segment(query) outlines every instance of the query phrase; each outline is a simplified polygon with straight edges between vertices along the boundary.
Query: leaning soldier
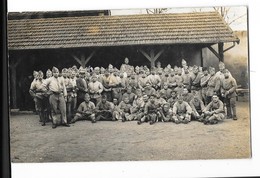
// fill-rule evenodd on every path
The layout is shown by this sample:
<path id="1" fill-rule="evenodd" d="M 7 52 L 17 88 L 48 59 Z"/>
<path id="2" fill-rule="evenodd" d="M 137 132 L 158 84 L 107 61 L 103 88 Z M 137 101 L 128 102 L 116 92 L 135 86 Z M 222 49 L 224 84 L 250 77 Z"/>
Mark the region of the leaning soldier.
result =
<path id="1" fill-rule="evenodd" d="M 227 70 L 229 69 L 224 69 L 223 74 L 224 74 L 224 78 L 221 82 L 221 92 L 222 96 L 224 99 L 224 103 L 226 104 L 227 112 L 227 117 L 228 119 L 233 118 L 233 120 L 237 120 L 236 111 L 236 99 L 237 93 L 236 95 L 237 84 L 235 79 L 231 76 L 229 71 Z"/>
<path id="2" fill-rule="evenodd" d="M 207 105 L 203 111 L 205 118 L 204 117 L 203 121 L 205 125 L 210 124 L 216 124 L 220 121 L 223 121 L 225 118 L 224 107 L 223 103 L 218 97 L 215 93 L 212 97 L 212 101 Z"/>
<path id="3" fill-rule="evenodd" d="M 90 101 L 90 95 L 87 93 L 86 92 L 84 99 L 85 101 L 80 104 L 77 110 L 76 114 L 73 119 L 72 119 L 70 123 L 74 123 L 79 120 L 91 120 L 91 122 L 95 122 L 95 105 L 94 103 Z"/>
<path id="4" fill-rule="evenodd" d="M 178 96 L 178 101 L 174 104 L 173 109 L 173 121 L 177 124 L 182 123 L 186 124 L 190 122 L 191 121 L 191 117 L 192 109 L 188 103 L 183 100 L 183 96 L 181 95 Z"/>

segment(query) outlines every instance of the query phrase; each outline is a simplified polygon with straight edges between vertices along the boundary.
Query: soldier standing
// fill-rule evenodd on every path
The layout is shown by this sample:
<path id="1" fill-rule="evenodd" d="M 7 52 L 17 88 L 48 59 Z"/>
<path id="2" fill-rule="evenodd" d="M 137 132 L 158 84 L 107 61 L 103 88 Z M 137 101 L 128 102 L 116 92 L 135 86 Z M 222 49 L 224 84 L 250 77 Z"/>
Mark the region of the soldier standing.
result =
<path id="1" fill-rule="evenodd" d="M 103 87 L 102 83 L 101 83 L 96 79 L 98 79 L 96 75 L 97 74 L 93 74 L 92 79 L 92 81 L 88 83 L 89 92 L 92 102 L 96 105 L 101 99 L 101 94 L 103 91 Z"/>
<path id="2" fill-rule="evenodd" d="M 53 74 L 53 77 L 50 78 L 45 80 L 42 85 L 44 90 L 46 91 L 49 90 L 50 92 L 49 101 L 51 106 L 52 112 L 53 123 L 52 128 L 56 128 L 58 126 L 57 125 L 61 124 L 67 127 L 69 127 L 68 123 L 67 122 L 66 107 L 67 93 L 64 81 L 59 76 L 59 70 L 55 67 L 54 66 L 52 70 Z M 59 110 L 61 114 L 61 118 L 60 119 L 59 114 L 58 110 Z"/>
<path id="3" fill-rule="evenodd" d="M 206 103 L 205 103 L 206 105 L 210 103 L 212 99 L 213 94 L 217 94 L 220 88 L 220 81 L 218 77 L 216 76 L 215 72 L 215 68 L 211 67 L 209 68 L 210 76 L 210 77 L 208 81 L 206 95 Z"/>
<path id="4" fill-rule="evenodd" d="M 226 105 L 227 111 L 227 117 L 229 118 L 233 118 L 233 120 L 237 120 L 236 111 L 236 99 L 237 93 L 236 95 L 237 84 L 235 79 L 231 76 L 229 71 L 226 69 L 224 69 L 223 74 L 224 74 L 224 78 L 221 82 L 221 93 L 223 98 Z"/>
<path id="5" fill-rule="evenodd" d="M 86 71 L 84 70 L 86 69 L 81 68 L 79 71 L 79 77 L 76 81 L 77 89 L 77 106 L 84 101 L 85 94 L 88 92 L 87 83 L 85 79 L 84 79 Z"/>

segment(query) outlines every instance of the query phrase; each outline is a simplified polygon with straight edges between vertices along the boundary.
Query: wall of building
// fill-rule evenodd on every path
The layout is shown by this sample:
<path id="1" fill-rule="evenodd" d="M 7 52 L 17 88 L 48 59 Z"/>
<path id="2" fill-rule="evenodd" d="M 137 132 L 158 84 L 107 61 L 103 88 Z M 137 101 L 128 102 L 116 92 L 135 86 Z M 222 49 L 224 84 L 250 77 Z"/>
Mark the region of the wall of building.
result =
<path id="1" fill-rule="evenodd" d="M 248 72 L 248 64 L 249 60 L 248 55 L 248 44 L 247 31 L 238 31 L 234 33 L 238 36 L 239 40 L 240 38 L 240 43 L 238 44 L 233 48 L 224 53 L 224 62 L 226 66 L 227 69 L 231 72 L 233 76 L 237 81 L 238 85 L 240 85 L 244 88 L 248 88 L 249 83 Z M 205 66 L 212 66 L 217 68 L 218 70 L 218 59 L 209 49 L 205 48 L 202 51 L 204 61 L 203 64 Z M 224 45 L 224 49 L 225 49 L 232 45 L 234 43 L 227 43 Z M 217 44 L 212 47 L 216 50 L 217 50 Z"/>

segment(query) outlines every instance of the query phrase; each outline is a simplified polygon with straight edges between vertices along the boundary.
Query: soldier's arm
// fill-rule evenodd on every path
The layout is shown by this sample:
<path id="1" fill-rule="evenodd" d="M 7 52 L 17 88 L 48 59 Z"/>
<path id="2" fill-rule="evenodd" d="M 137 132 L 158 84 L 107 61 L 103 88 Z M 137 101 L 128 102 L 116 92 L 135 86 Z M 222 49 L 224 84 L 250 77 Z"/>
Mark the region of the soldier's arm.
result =
<path id="1" fill-rule="evenodd" d="M 228 91 L 229 94 L 235 92 L 237 88 L 237 85 L 235 79 L 232 79 L 231 81 L 232 89 L 231 87 Z"/>
<path id="2" fill-rule="evenodd" d="M 186 102 L 186 106 L 187 114 L 191 114 L 192 113 L 192 109 L 190 105 L 187 103 Z"/>
<path id="3" fill-rule="evenodd" d="M 204 112 L 209 111 L 212 106 L 212 102 L 210 102 L 204 109 L 202 112 Z"/>
<path id="4" fill-rule="evenodd" d="M 99 83 L 99 88 L 98 93 L 101 94 L 102 93 L 104 88 L 102 84 L 103 83 Z"/>

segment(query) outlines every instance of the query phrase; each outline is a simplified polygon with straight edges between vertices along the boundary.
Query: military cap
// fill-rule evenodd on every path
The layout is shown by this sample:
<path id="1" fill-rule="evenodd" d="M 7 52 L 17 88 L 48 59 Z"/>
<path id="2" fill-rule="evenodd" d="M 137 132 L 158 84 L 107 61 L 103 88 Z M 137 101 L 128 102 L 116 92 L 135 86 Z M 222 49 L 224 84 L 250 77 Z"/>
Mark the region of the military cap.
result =
<path id="1" fill-rule="evenodd" d="M 52 73 L 50 69 L 49 68 L 46 72 L 46 74 L 51 74 Z"/>
<path id="2" fill-rule="evenodd" d="M 225 67 L 225 64 L 224 63 L 220 61 L 219 64 L 219 66 L 221 66 Z"/>
<path id="3" fill-rule="evenodd" d="M 67 73 L 68 72 L 67 68 L 63 68 L 62 71 L 62 73 Z"/>
<path id="4" fill-rule="evenodd" d="M 82 68 L 80 68 L 79 71 L 80 74 L 85 74 L 86 72 L 86 70 Z"/>
<path id="5" fill-rule="evenodd" d="M 38 75 L 42 75 L 43 77 L 43 72 L 40 70 L 38 73 Z"/>
<path id="6" fill-rule="evenodd" d="M 59 69 L 55 67 L 53 67 L 52 70 L 52 72 L 59 72 Z"/>

